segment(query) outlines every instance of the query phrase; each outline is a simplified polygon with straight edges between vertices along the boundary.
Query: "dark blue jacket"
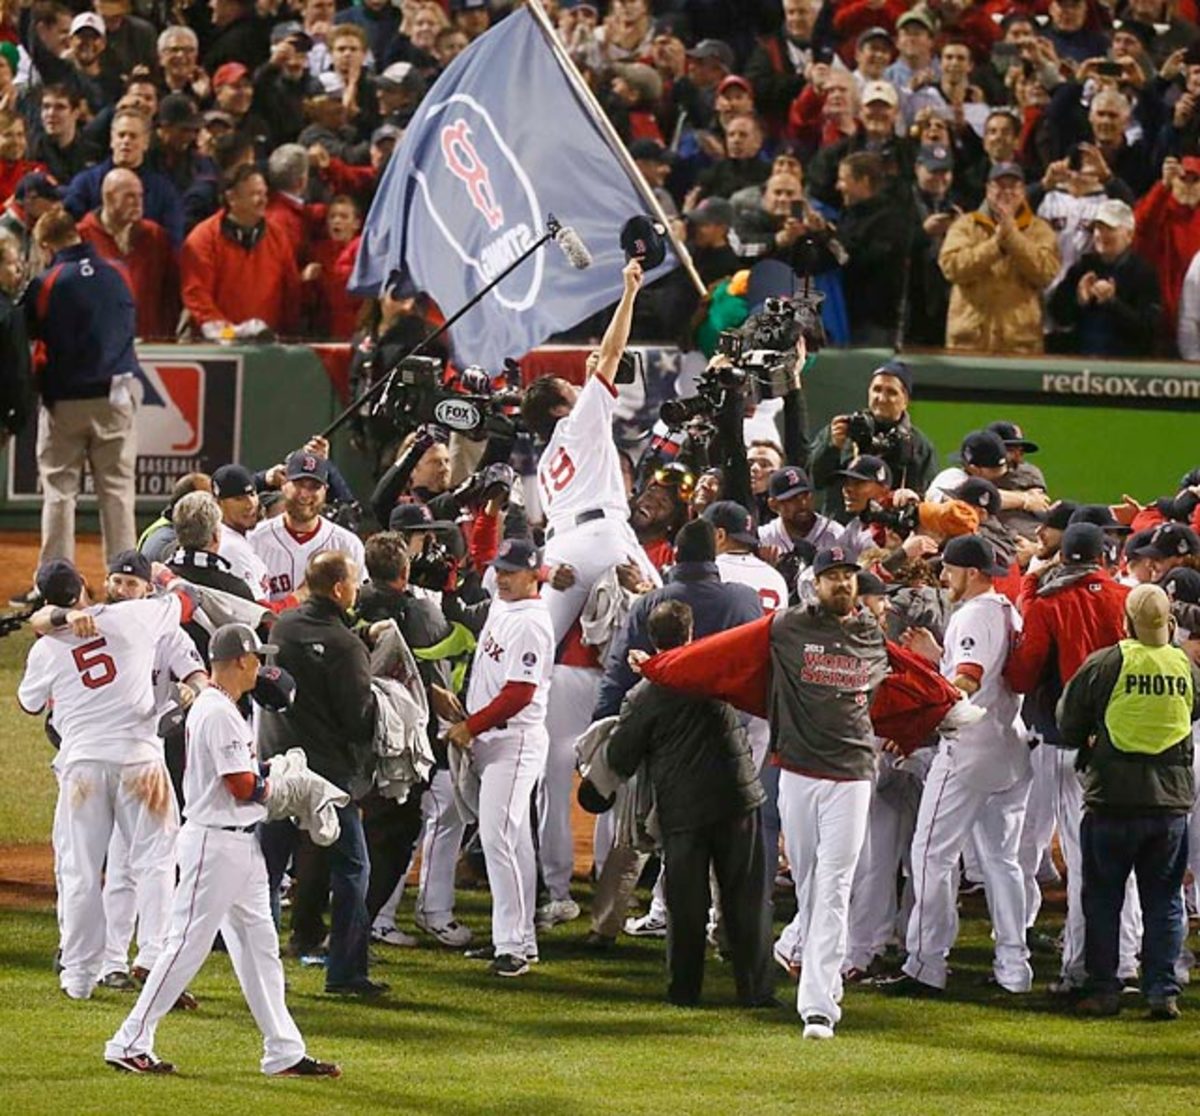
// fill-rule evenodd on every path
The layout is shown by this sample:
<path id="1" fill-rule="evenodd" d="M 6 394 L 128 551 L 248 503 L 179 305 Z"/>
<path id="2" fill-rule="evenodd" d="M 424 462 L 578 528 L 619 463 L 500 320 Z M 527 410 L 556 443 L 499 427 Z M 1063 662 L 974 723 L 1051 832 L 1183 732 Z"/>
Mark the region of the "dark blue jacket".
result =
<path id="1" fill-rule="evenodd" d="M 625 695 L 639 680 L 627 664 L 627 654 L 630 649 L 653 650 L 645 630 L 648 618 L 655 606 L 666 600 L 677 600 L 689 605 L 693 612 L 694 634 L 696 639 L 762 618 L 763 610 L 756 592 L 748 586 L 722 582 L 715 562 L 680 562 L 671 568 L 665 585 L 639 598 L 631 610 L 624 629 L 615 634 L 609 650 L 593 716 L 594 721 L 618 714 Z"/>
<path id="2" fill-rule="evenodd" d="M 142 183 L 144 191 L 144 217 L 161 225 L 168 235 L 174 247 L 179 248 L 184 237 L 183 212 L 180 196 L 167 176 L 150 169 L 144 164 L 135 170 Z M 100 163 L 78 174 L 71 180 L 63 204 L 78 222 L 89 211 L 99 208 L 102 203 L 102 181 L 113 168 L 111 156 Z"/>
<path id="3" fill-rule="evenodd" d="M 48 269 L 32 281 L 25 297 L 30 333 L 43 343 L 45 359 L 41 372 L 40 391 L 47 406 L 61 399 L 99 398 L 107 396 L 111 379 L 120 373 L 136 374 L 138 367 L 134 346 L 136 319 L 134 300 L 127 280 L 117 268 L 97 254 L 93 245 L 82 242 L 62 249 L 55 254 Z"/>

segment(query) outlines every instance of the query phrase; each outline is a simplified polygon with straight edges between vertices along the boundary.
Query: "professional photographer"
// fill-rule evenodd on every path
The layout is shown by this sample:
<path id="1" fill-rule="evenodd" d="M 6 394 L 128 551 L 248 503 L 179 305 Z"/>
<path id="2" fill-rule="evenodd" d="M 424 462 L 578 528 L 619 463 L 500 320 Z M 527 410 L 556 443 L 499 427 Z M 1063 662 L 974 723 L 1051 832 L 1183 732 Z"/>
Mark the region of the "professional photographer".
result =
<path id="1" fill-rule="evenodd" d="M 371 496 L 371 508 L 381 526 L 388 527 L 391 513 L 403 496 L 427 506 L 436 518 L 453 519 L 457 514 L 457 505 L 449 491 L 451 475 L 450 455 L 445 432 L 435 427 L 422 425 L 402 440 L 394 462 L 381 476 Z"/>
<path id="2" fill-rule="evenodd" d="M 828 426 L 817 435 L 809 470 L 814 486 L 823 492 L 820 510 L 844 523 L 849 517 L 842 502 L 839 473 L 852 458 L 864 454 L 880 457 L 888 466 L 897 486 L 923 493 L 937 472 L 937 455 L 932 443 L 912 422 L 907 410 L 912 394 L 912 374 L 907 365 L 900 360 L 890 360 L 873 371 L 869 385 L 866 410 L 834 417 Z"/>

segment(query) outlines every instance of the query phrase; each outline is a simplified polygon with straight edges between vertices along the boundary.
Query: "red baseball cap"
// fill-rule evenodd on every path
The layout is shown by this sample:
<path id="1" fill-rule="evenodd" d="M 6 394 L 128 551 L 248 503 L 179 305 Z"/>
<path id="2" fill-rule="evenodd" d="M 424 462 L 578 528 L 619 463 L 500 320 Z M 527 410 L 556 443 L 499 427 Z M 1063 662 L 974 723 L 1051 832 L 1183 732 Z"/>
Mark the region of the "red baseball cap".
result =
<path id="1" fill-rule="evenodd" d="M 235 84 L 243 80 L 249 80 L 250 72 L 244 64 L 237 62 L 229 62 L 220 66 L 212 76 L 212 85 L 214 90 L 225 85 Z"/>
<path id="2" fill-rule="evenodd" d="M 725 92 L 729 88 L 735 86 L 740 87 L 749 93 L 753 93 L 751 85 L 743 76 L 732 74 L 725 77 L 719 84 L 717 88 L 717 94 Z"/>
<path id="3" fill-rule="evenodd" d="M 1192 175 L 1200 177 L 1200 156 L 1184 156 L 1181 161 L 1182 172 L 1186 175 Z"/>

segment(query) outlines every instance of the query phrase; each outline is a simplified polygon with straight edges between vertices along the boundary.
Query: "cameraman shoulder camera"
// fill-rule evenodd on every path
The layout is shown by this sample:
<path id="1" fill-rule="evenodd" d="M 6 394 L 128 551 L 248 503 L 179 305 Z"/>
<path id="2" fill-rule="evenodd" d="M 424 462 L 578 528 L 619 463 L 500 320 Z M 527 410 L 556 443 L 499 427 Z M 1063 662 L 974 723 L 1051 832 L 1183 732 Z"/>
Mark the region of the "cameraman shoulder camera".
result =
<path id="1" fill-rule="evenodd" d="M 869 385 L 866 409 L 847 415 L 837 415 L 816 438 L 810 465 L 813 484 L 822 492 L 821 507 L 824 513 L 845 523 L 846 513 L 842 499 L 839 473 L 853 457 L 865 454 L 881 458 L 888 466 L 898 485 L 922 494 L 937 472 L 937 455 L 932 443 L 912 422 L 907 409 L 912 395 L 912 374 L 907 365 L 900 360 L 890 360 L 873 371 Z"/>

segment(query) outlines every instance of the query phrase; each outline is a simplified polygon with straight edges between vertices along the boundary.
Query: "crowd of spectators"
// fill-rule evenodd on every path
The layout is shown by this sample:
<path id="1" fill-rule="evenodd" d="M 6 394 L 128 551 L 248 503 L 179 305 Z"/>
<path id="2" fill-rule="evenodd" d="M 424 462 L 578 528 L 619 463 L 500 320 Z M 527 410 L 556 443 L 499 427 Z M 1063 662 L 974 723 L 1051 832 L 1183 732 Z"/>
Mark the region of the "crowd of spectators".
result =
<path id="1" fill-rule="evenodd" d="M 947 347 L 960 350 L 1200 359 L 1200 79 L 1200 31 L 1195 0 L 816 0 L 543 0 L 559 34 L 691 252 L 711 297 L 697 305 L 684 275 L 660 281 L 641 301 L 633 338 L 693 343 L 737 272 L 772 258 L 815 274 L 826 295 L 826 324 L 834 343 Z M 16 237 L 28 276 L 42 268 L 31 231 L 42 211 L 61 201 L 90 243 L 127 266 L 144 337 L 350 339 L 364 306 L 345 290 L 359 231 L 384 167 L 431 83 L 469 42 L 522 4 L 492 0 L 243 0 L 93 0 L 39 0 L 0 7 L 0 226 Z"/>

